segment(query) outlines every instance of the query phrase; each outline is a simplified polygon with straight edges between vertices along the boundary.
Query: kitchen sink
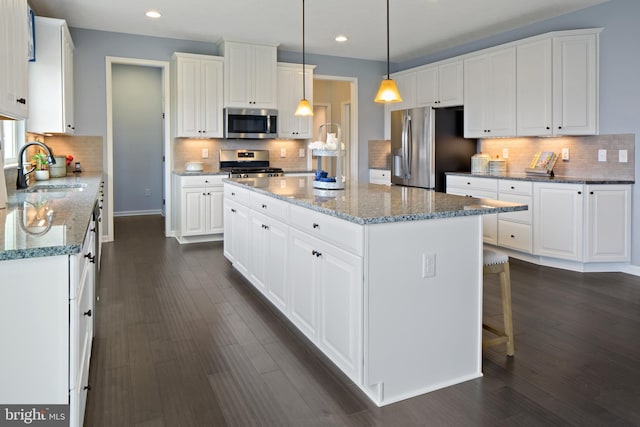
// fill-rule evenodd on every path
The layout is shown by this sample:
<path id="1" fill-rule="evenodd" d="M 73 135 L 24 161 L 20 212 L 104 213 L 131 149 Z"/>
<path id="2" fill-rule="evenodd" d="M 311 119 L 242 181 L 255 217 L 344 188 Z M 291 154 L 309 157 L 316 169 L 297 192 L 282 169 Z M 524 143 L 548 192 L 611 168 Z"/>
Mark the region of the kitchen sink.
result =
<path id="1" fill-rule="evenodd" d="M 31 193 L 54 192 L 79 192 L 83 191 L 87 188 L 87 184 L 69 184 L 65 185 L 62 184 L 58 185 L 36 185 L 24 191 L 26 193 Z"/>

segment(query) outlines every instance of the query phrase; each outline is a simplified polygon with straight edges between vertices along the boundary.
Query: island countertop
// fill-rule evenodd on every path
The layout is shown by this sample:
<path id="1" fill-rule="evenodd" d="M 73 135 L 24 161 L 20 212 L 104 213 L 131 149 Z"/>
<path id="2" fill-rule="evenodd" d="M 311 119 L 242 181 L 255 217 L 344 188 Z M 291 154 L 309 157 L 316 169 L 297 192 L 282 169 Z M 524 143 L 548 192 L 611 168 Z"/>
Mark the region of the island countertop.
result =
<path id="1" fill-rule="evenodd" d="M 569 176 L 562 176 L 558 175 L 554 176 L 510 172 L 499 174 L 460 172 L 447 172 L 446 175 L 451 175 L 467 177 L 486 178 L 514 180 L 523 181 L 549 183 L 583 184 L 592 185 L 605 185 L 628 184 L 633 184 L 636 182 L 631 179 L 607 178 L 593 178 Z"/>
<path id="2" fill-rule="evenodd" d="M 8 198 L 7 207 L 0 210 L 0 261 L 48 256 L 66 255 L 79 253 L 91 218 L 95 201 L 98 195 L 103 177 L 101 173 L 85 173 L 78 175 L 51 179 L 47 181 L 38 181 L 34 187 L 50 187 L 44 192 L 26 192 L 22 190 L 11 191 Z M 54 188 L 73 185 L 82 186 L 81 191 L 68 191 Z"/>
<path id="3" fill-rule="evenodd" d="M 252 179 L 223 179 L 225 183 L 240 187 L 358 224 L 374 224 L 435 219 L 518 211 L 528 209 L 527 205 L 488 199 L 481 199 L 447 194 L 421 188 L 370 184 L 347 183 L 345 190 L 326 190 L 313 188 L 313 177 L 299 176 Z"/>

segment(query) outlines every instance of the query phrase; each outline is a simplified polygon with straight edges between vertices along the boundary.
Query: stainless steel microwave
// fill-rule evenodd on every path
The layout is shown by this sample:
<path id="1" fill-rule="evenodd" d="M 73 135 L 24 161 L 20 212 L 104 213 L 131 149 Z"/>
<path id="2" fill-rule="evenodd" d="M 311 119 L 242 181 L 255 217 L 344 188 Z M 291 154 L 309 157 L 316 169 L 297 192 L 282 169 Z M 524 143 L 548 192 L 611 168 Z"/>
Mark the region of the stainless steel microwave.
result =
<path id="1" fill-rule="evenodd" d="M 255 109 L 233 108 L 224 108 L 224 137 L 234 139 L 266 139 L 277 138 L 277 110 L 273 109 Z"/>

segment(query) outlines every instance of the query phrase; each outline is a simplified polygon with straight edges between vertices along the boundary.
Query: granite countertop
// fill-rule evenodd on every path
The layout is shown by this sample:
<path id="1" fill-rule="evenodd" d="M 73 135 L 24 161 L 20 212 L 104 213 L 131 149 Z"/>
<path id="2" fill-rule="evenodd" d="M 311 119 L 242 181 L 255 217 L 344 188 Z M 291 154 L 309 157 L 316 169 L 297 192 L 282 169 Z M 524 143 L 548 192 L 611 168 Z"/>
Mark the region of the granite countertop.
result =
<path id="1" fill-rule="evenodd" d="M 224 179 L 225 183 L 238 186 L 300 206 L 359 224 L 374 224 L 455 217 L 527 210 L 527 205 L 505 202 L 496 200 L 472 198 L 441 193 L 421 188 L 367 184 L 347 183 L 345 190 L 327 190 L 313 188 L 313 177 L 288 177 L 252 179 Z"/>
<path id="2" fill-rule="evenodd" d="M 228 175 L 228 172 L 216 171 L 207 170 L 199 171 L 187 171 L 183 169 L 181 170 L 175 170 L 172 172 L 176 175 L 183 176 L 196 176 L 217 175 L 221 175 L 225 176 Z"/>
<path id="3" fill-rule="evenodd" d="M 0 261 L 50 256 L 75 254 L 80 252 L 86 231 L 92 216 L 94 204 L 100 190 L 100 185 L 103 180 L 103 173 L 91 173 L 83 172 L 82 174 L 36 182 L 33 187 L 50 188 L 48 192 L 31 192 L 9 189 L 9 195 L 6 209 L 0 209 Z M 58 191 L 55 186 L 86 185 L 81 191 Z"/>
<path id="4" fill-rule="evenodd" d="M 619 179 L 615 178 L 610 179 L 604 178 L 586 178 L 582 177 L 556 176 L 552 177 L 545 175 L 540 175 L 520 173 L 490 174 L 483 174 L 464 172 L 446 172 L 447 175 L 467 176 L 487 178 L 503 179 L 518 180 L 536 182 L 551 182 L 558 183 L 581 184 L 635 184 L 634 180 Z"/>

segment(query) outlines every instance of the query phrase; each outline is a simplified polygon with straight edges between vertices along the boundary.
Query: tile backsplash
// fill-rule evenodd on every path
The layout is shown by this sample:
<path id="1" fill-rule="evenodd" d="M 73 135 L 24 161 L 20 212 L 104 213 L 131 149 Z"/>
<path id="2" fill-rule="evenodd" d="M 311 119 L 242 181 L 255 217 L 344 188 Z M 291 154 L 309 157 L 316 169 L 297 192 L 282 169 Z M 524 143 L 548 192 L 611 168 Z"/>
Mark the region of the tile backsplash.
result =
<path id="1" fill-rule="evenodd" d="M 184 163 L 191 161 L 198 161 L 203 162 L 205 171 L 219 171 L 219 150 L 224 149 L 269 150 L 270 166 L 280 168 L 286 171 L 300 171 L 307 170 L 307 159 L 308 153 L 306 149 L 308 141 L 304 140 L 286 140 L 282 139 L 266 140 L 237 140 L 215 139 L 191 139 L 175 138 L 174 143 L 174 170 L 184 170 Z M 208 149 L 208 158 L 202 159 L 202 149 Z M 299 157 L 299 149 L 304 149 L 306 157 Z M 281 157 L 281 149 L 286 151 L 286 157 Z"/>
<path id="2" fill-rule="evenodd" d="M 509 173 L 524 173 L 524 169 L 528 167 L 538 151 L 554 151 L 559 157 L 554 168 L 554 175 L 593 178 L 635 179 L 635 134 L 618 134 L 616 135 L 606 135 L 574 137 L 540 138 L 514 138 L 486 139 L 481 141 L 481 151 L 494 157 L 503 155 L 503 148 L 508 150 L 507 168 Z M 598 162 L 598 149 L 607 149 L 607 162 Z M 627 163 L 618 163 L 618 150 L 627 150 Z M 563 161 L 560 157 L 563 148 L 569 148 L 569 161 Z"/>
<path id="3" fill-rule="evenodd" d="M 368 167 L 378 169 L 391 169 L 391 140 L 370 140 L 368 147 Z"/>

